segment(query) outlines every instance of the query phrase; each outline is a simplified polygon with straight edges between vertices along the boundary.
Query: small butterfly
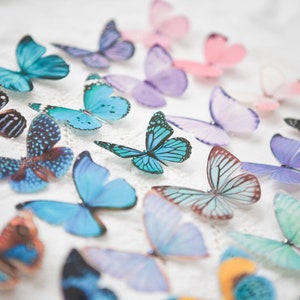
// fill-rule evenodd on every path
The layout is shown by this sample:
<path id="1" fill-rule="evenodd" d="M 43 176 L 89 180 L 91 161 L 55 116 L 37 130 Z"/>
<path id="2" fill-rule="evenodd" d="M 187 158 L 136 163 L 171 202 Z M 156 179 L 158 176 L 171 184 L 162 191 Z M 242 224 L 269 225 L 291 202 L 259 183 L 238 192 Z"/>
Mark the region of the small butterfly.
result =
<path id="1" fill-rule="evenodd" d="M 95 144 L 105 149 L 110 151 L 116 155 L 123 158 L 132 158 L 132 163 L 139 169 L 148 173 L 159 174 L 163 173 L 163 169 L 161 165 L 162 164 L 166 166 L 165 161 L 179 163 L 184 161 L 190 157 L 191 151 L 191 146 L 189 141 L 181 137 L 168 139 L 173 134 L 173 130 L 166 121 L 163 113 L 159 111 L 154 114 L 150 120 L 146 134 L 146 150 L 142 151 L 121 145 L 100 141 L 94 141 Z"/>
<path id="2" fill-rule="evenodd" d="M 290 118 L 286 118 L 284 119 L 285 123 L 294 128 L 299 130 L 300 132 L 300 119 Z"/>
<path id="3" fill-rule="evenodd" d="M 24 116 L 20 113 L 14 109 L 10 109 L 0 112 L 0 135 L 7 138 L 11 138 L 18 137 L 23 131 L 26 127 L 26 120 Z M 4 92 L 0 90 L 0 110 L 9 102 L 9 98 L 8 97 Z"/>
<path id="4" fill-rule="evenodd" d="M 23 212 L 11 219 L 2 231 L 0 235 L 0 290 L 8 290 L 13 289 L 18 282 L 21 274 L 32 274 L 37 271 L 41 264 L 43 258 L 44 250 L 43 244 L 38 237 L 38 232 L 32 218 L 32 213 L 28 212 Z"/>
<path id="5" fill-rule="evenodd" d="M 234 206 L 239 205 L 246 205 L 254 203 L 260 199 L 261 191 L 259 183 L 256 177 L 250 174 L 244 173 L 237 175 L 236 174 L 241 167 L 241 163 L 233 154 L 221 147 L 215 145 L 210 152 L 207 163 L 207 174 L 208 180 L 211 190 L 207 192 L 190 188 L 174 186 L 155 186 L 151 188 L 157 192 L 166 199 L 180 206 L 190 207 L 196 213 L 212 219 L 229 219 L 233 217 L 233 213 L 230 207 L 230 204 Z"/>
<path id="6" fill-rule="evenodd" d="M 69 254 L 63 267 L 62 276 L 62 286 L 64 298 L 66 300 L 97 300 L 95 299 L 104 300 L 117 300 L 117 297 L 114 292 L 109 289 L 105 288 L 100 288 L 98 284 L 101 274 L 96 270 L 86 263 L 80 254 L 76 249 L 72 249 Z"/>
<path id="7" fill-rule="evenodd" d="M 89 152 L 85 151 L 79 155 L 74 164 L 73 169 L 73 178 L 80 200 L 77 204 L 65 202 L 45 200 L 28 201 L 17 205 L 17 209 L 31 210 L 36 216 L 51 224 L 58 225 L 62 225 L 66 231 L 72 234 L 87 237 L 92 237 L 101 235 L 106 232 L 106 228 L 95 212 L 98 209 L 127 209 L 135 206 L 137 200 L 135 190 L 124 180 L 119 178 L 107 183 L 106 182 L 109 176 L 109 171 L 103 167 L 93 162 Z"/>
<path id="8" fill-rule="evenodd" d="M 239 44 L 228 45 L 228 38 L 218 33 L 214 33 L 209 35 L 206 39 L 204 46 L 204 61 L 203 63 L 186 60 L 174 60 L 174 66 L 181 68 L 187 72 L 200 78 L 205 77 L 209 77 L 214 78 L 219 77 L 223 74 L 225 70 L 232 67 L 238 63 L 244 58 L 246 54 L 246 50 L 243 45 Z"/>
<path id="9" fill-rule="evenodd" d="M 36 43 L 31 36 L 27 35 L 21 39 L 17 46 L 16 53 L 17 62 L 20 69 L 20 71 L 13 71 L 0 67 L 0 84 L 6 89 L 21 92 L 27 92 L 33 89 L 32 79 L 38 78 L 39 79 L 51 79 L 55 80 L 63 78 L 67 76 L 69 72 L 69 67 L 62 58 L 56 55 L 43 56 L 46 51 L 45 47 Z"/>
<path id="10" fill-rule="evenodd" d="M 277 193 L 274 198 L 274 206 L 276 218 L 282 232 L 285 237 L 284 241 L 278 241 L 271 239 L 248 234 L 239 233 L 234 231 L 229 233 L 230 237 L 237 241 L 251 253 L 276 266 L 300 272 L 300 225 L 299 221 L 300 217 L 300 201 L 287 194 L 281 193 Z"/>
<path id="11" fill-rule="evenodd" d="M 167 277 L 165 273 L 160 266 L 160 260 L 174 259 L 180 261 L 193 261 L 201 258 L 207 256 L 206 248 L 201 234 L 197 228 L 191 223 L 183 222 L 181 213 L 175 206 L 165 201 L 156 194 L 151 192 L 146 195 L 143 205 L 143 210 L 144 222 L 147 235 L 150 241 L 151 249 L 148 254 L 142 254 L 131 252 L 126 252 L 95 247 L 87 247 L 82 250 L 83 256 L 88 263 L 98 270 L 101 270 L 117 278 L 122 279 L 133 289 L 144 292 L 165 292 L 169 291 L 169 285 Z"/>
<path id="12" fill-rule="evenodd" d="M 60 139 L 60 129 L 53 119 L 45 114 L 41 114 L 34 118 L 30 126 L 27 136 L 26 145 L 27 143 L 27 157 L 22 157 L 20 160 L 6 157 L 0 157 L 0 179 L 8 179 L 13 190 L 17 192 L 34 192 L 45 188 L 50 180 L 61 177 L 66 173 L 72 164 L 73 154 L 72 149 L 65 147 L 53 147 Z"/>
<path id="13" fill-rule="evenodd" d="M 133 56 L 135 50 L 134 46 L 131 41 L 121 40 L 121 35 L 116 26 L 114 21 L 109 21 L 106 25 L 100 37 L 98 50 L 92 51 L 75 47 L 54 43 L 52 44 L 57 48 L 61 49 L 71 56 L 74 57 L 78 57 L 82 58 L 83 63 L 90 67 L 102 69 L 110 67 L 110 61 L 122 61 L 127 60 Z"/>
<path id="14" fill-rule="evenodd" d="M 196 139 L 209 145 L 214 145 L 225 146 L 229 144 L 230 139 L 228 134 L 240 134 L 249 133 L 257 129 L 260 121 L 258 115 L 253 110 L 242 105 L 229 95 L 220 87 L 215 87 L 211 94 L 209 106 L 210 114 L 213 121 L 209 123 L 201 120 L 184 117 L 167 115 L 166 118 L 168 122 L 181 129 L 187 132 L 194 134 Z"/>
<path id="15" fill-rule="evenodd" d="M 173 97 L 180 96 L 185 92 L 188 84 L 187 77 L 185 72 L 173 66 L 173 59 L 165 49 L 158 45 L 154 45 L 149 49 L 146 57 L 144 66 L 146 79 L 144 80 L 137 79 L 126 75 L 109 75 L 105 76 L 106 81 L 118 90 L 123 93 L 131 95 L 138 103 L 150 107 L 161 107 L 166 105 L 165 95 Z"/>
<path id="16" fill-rule="evenodd" d="M 270 165 L 266 164 L 247 162 L 242 162 L 242 168 L 245 170 L 257 175 L 269 175 L 271 178 L 280 182 L 291 184 L 300 184 L 300 141 L 284 137 L 279 134 L 275 134 L 272 138 L 270 144 L 271 150 L 276 159 L 280 162 L 281 166 Z"/>
<path id="17" fill-rule="evenodd" d="M 33 110 L 44 112 L 58 121 L 63 121 L 73 128 L 83 130 L 93 130 L 101 128 L 103 121 L 113 121 L 118 120 L 126 116 L 130 110 L 130 103 L 124 98 L 115 96 L 111 96 L 113 92 L 113 88 L 105 83 L 103 81 L 99 75 L 95 74 L 90 74 L 87 78 L 84 90 L 84 108 L 77 110 L 68 108 L 49 105 L 44 106 L 39 103 L 30 103 L 29 105 Z"/>

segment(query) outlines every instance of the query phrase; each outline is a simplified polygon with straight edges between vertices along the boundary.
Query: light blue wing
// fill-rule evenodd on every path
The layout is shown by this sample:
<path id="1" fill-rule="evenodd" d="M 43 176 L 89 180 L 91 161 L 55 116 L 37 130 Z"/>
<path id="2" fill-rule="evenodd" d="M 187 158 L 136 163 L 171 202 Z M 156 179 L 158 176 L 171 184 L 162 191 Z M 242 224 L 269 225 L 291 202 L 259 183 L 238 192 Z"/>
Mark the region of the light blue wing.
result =
<path id="1" fill-rule="evenodd" d="M 229 259 L 237 257 L 244 258 L 246 258 L 252 260 L 251 256 L 247 253 L 240 249 L 235 247 L 228 247 L 223 253 L 221 256 L 220 261 L 221 263 Z"/>
<path id="2" fill-rule="evenodd" d="M 146 172 L 154 174 L 161 174 L 163 173 L 163 169 L 161 165 L 162 161 L 161 164 L 157 159 L 152 157 L 145 153 L 145 154 L 135 157 L 132 159 L 132 163 L 139 169 Z"/>
<path id="3" fill-rule="evenodd" d="M 27 92 L 32 90 L 33 89 L 33 85 L 30 79 L 27 75 L 22 74 L 19 72 L 12 71 L 4 68 L 0 67 L 0 85 L 7 89 L 19 92 Z"/>
<path id="4" fill-rule="evenodd" d="M 19 170 L 21 165 L 21 160 L 14 159 L 5 157 L 0 157 L 0 180 L 7 178 Z"/>
<path id="5" fill-rule="evenodd" d="M 36 248 L 23 244 L 19 244 L 7 250 L 2 252 L 1 256 L 5 259 L 9 261 L 10 260 L 15 260 L 21 263 L 29 266 L 35 263 L 39 258 L 39 254 Z"/>

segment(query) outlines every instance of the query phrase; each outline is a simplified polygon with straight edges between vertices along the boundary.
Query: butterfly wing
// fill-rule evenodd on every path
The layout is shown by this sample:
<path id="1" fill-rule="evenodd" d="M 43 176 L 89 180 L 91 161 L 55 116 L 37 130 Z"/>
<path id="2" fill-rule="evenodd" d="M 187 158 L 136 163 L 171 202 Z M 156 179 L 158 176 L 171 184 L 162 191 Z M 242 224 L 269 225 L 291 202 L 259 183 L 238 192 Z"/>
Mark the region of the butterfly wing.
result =
<path id="1" fill-rule="evenodd" d="M 0 157 L 0 179 L 4 179 L 9 177 L 19 170 L 21 166 L 21 160 L 13 159 L 5 157 Z"/>
<path id="2" fill-rule="evenodd" d="M 27 75 L 22 74 L 19 72 L 12 71 L 5 68 L 0 67 L 0 85 L 7 89 L 19 92 L 27 92 L 32 90 L 33 89 L 33 85 L 30 79 Z"/>
<path id="3" fill-rule="evenodd" d="M 14 109 L 10 109 L 0 113 L 0 135 L 4 137 L 10 138 L 17 137 L 23 132 L 26 127 L 26 120 L 23 115 Z"/>
<path id="4" fill-rule="evenodd" d="M 299 119 L 291 118 L 284 118 L 285 123 L 294 128 L 299 130 L 300 132 L 300 121 Z"/>

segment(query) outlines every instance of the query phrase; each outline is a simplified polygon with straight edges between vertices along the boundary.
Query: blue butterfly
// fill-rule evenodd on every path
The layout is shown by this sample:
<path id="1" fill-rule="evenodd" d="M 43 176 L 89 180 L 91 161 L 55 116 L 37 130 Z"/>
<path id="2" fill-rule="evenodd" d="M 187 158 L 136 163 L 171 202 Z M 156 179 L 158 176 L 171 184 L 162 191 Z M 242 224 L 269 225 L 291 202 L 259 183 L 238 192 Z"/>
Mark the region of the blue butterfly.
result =
<path id="1" fill-rule="evenodd" d="M 164 173 L 161 164 L 166 165 L 164 161 L 174 162 L 179 163 L 184 161 L 190 157 L 191 151 L 191 145 L 189 141 L 181 137 L 168 139 L 173 134 L 173 130 L 167 122 L 163 113 L 159 111 L 151 117 L 146 134 L 146 150 L 142 151 L 120 145 L 99 141 L 94 141 L 95 144 L 105 149 L 110 151 L 116 155 L 123 158 L 132 158 L 132 163 L 139 169 L 146 172 L 157 174 Z"/>
<path id="2" fill-rule="evenodd" d="M 56 55 L 42 56 L 46 53 L 46 48 L 36 43 L 31 36 L 27 35 L 21 39 L 17 46 L 16 53 L 17 62 L 20 69 L 19 71 L 13 71 L 0 67 L 0 83 L 4 88 L 20 92 L 27 92 L 33 90 L 33 86 L 31 79 L 35 78 L 44 79 L 61 79 L 68 75 L 69 71 L 69 67 L 62 58 Z"/>
<path id="3" fill-rule="evenodd" d="M 50 224 L 59 225 L 63 225 L 65 230 L 72 234 L 87 237 L 98 236 L 103 234 L 106 230 L 106 228 L 100 219 L 95 213 L 95 210 L 100 208 L 111 209 L 127 209 L 133 207 L 136 203 L 136 196 L 134 188 L 129 185 L 125 180 L 119 178 L 105 184 L 109 175 L 109 171 L 103 167 L 93 162 L 89 152 L 85 151 L 79 155 L 74 164 L 73 169 L 73 178 L 76 188 L 81 200 L 76 204 L 65 202 L 44 200 L 28 201 L 17 205 L 17 209 L 29 209 L 37 216 Z"/>
<path id="4" fill-rule="evenodd" d="M 114 96 L 112 98 L 113 89 L 112 87 L 104 83 L 100 76 L 96 74 L 90 74 L 87 78 L 84 91 L 84 108 L 79 110 L 49 105 L 44 106 L 39 103 L 30 103 L 29 105 L 32 109 L 46 113 L 58 121 L 63 121 L 73 128 L 83 130 L 94 130 L 101 127 L 103 121 L 111 121 L 118 120 L 126 116 L 130 110 L 130 104 L 125 98 Z"/>
<path id="5" fill-rule="evenodd" d="M 72 163 L 73 157 L 73 153 L 71 149 L 66 147 L 53 147 L 60 139 L 60 129 L 53 119 L 45 114 L 41 114 L 33 119 L 29 129 L 26 142 L 27 144 L 27 157 L 23 157 L 20 159 L 16 159 L 4 157 L 0 157 L 0 179 L 8 179 L 12 189 L 18 192 L 34 192 L 45 188 L 50 180 L 61 177 L 68 171 Z"/>

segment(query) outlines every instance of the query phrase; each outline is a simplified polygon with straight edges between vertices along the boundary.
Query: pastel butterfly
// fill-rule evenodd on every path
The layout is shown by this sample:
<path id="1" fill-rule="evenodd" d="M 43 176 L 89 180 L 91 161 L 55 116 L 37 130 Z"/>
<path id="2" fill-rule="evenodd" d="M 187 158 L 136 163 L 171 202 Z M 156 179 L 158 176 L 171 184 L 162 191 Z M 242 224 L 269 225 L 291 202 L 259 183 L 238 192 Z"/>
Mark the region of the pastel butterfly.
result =
<path id="1" fill-rule="evenodd" d="M 2 137 L 11 138 L 18 137 L 23 131 L 26 127 L 26 120 L 24 116 L 20 113 L 14 109 L 8 109 L 0 112 L 0 134 Z M 0 90 L 0 110 L 8 104 L 9 100 L 7 94 Z"/>
<path id="2" fill-rule="evenodd" d="M 244 46 L 240 44 L 236 44 L 228 45 L 228 39 L 223 35 L 215 33 L 211 33 L 206 39 L 204 46 L 204 62 L 197 62 L 189 60 L 174 60 L 174 66 L 180 68 L 193 75 L 200 78 L 205 77 L 210 77 L 215 78 L 223 75 L 225 70 L 232 67 L 238 63 L 244 58 L 246 54 L 246 50 Z"/>
<path id="3" fill-rule="evenodd" d="M 23 212 L 11 219 L 2 231 L 0 235 L 0 290 L 9 290 L 14 288 L 19 281 L 19 277 L 23 274 L 32 274 L 38 270 L 42 262 L 44 251 L 43 243 L 39 240 L 37 229 L 32 219 L 31 213 L 27 211 L 28 212 Z"/>
<path id="4" fill-rule="evenodd" d="M 151 187 L 164 198 L 180 206 L 190 207 L 197 214 L 213 219 L 229 219 L 233 217 L 233 213 L 230 206 L 245 205 L 251 204 L 256 202 L 260 199 L 261 193 L 259 182 L 255 176 L 247 173 L 237 174 L 241 167 L 241 163 L 233 154 L 221 147 L 215 145 L 210 152 L 207 163 L 207 175 L 209 184 L 211 189 L 207 192 L 190 188 L 175 186 L 157 186 Z"/>
<path id="5" fill-rule="evenodd" d="M 131 42 L 126 40 L 122 40 L 120 32 L 118 30 L 114 21 L 109 21 L 106 25 L 100 37 L 98 48 L 96 51 L 92 51 L 84 49 L 71 46 L 63 45 L 64 44 L 53 43 L 54 46 L 64 51 L 69 55 L 76 58 L 78 57 L 81 58 L 83 63 L 92 68 L 97 68 L 102 69 L 110 67 L 110 61 L 122 61 L 127 60 L 133 56 L 135 50 L 134 46 Z"/>
<path id="6" fill-rule="evenodd" d="M 62 121 L 73 128 L 81 130 L 93 130 L 101 128 L 104 121 L 113 121 L 118 120 L 126 116 L 130 110 L 130 103 L 124 98 L 116 96 L 112 96 L 113 88 L 105 83 L 98 74 L 90 74 L 87 78 L 84 90 L 84 108 L 77 110 L 63 107 L 48 105 L 44 106 L 40 103 L 30 103 L 29 105 L 32 109 L 46 113 L 58 121 Z"/>
<path id="7" fill-rule="evenodd" d="M 294 128 L 299 130 L 300 132 L 300 119 L 290 118 L 284 118 L 285 123 Z"/>
<path id="8" fill-rule="evenodd" d="M 170 162 L 181 163 L 190 157 L 191 151 L 191 146 L 189 141 L 182 137 L 170 138 L 173 133 L 173 130 L 166 121 L 163 113 L 159 111 L 152 116 L 149 123 L 146 134 L 146 150 L 142 151 L 121 145 L 100 141 L 94 141 L 95 144 L 109 151 L 122 158 L 132 158 L 133 165 L 142 171 L 155 174 L 160 174 L 164 172 L 161 164 L 166 165 L 165 161 Z"/>
<path id="9" fill-rule="evenodd" d="M 230 237 L 232 238 L 244 247 L 251 253 L 268 262 L 276 266 L 300 272 L 300 226 L 299 222 L 300 214 L 300 201 L 287 194 L 277 193 L 274 198 L 274 204 L 275 214 L 279 225 L 282 232 L 285 237 L 284 241 L 279 241 L 249 234 L 245 234 L 233 231 L 229 233 Z"/>
<path id="10" fill-rule="evenodd" d="M 105 288 L 100 288 L 98 283 L 101 278 L 101 274 L 96 270 L 86 263 L 80 254 L 76 249 L 72 249 L 69 254 L 63 267 L 62 274 L 62 286 L 64 298 L 66 300 L 76 300 L 74 299 L 83 300 L 117 300 L 117 297 L 114 292 L 109 289 Z"/>
<path id="11" fill-rule="evenodd" d="M 87 247 L 82 250 L 83 256 L 88 263 L 96 269 L 105 272 L 114 277 L 124 280 L 128 286 L 136 290 L 144 292 L 168 292 L 170 288 L 166 273 L 161 269 L 160 262 L 165 260 L 192 261 L 205 257 L 207 253 L 202 236 L 198 229 L 191 223 L 183 222 L 181 213 L 176 207 L 164 200 L 154 193 L 148 193 L 144 200 L 143 207 L 144 213 L 143 213 L 145 228 L 150 241 L 151 249 L 148 254 L 143 254 L 107 249 L 103 249 L 99 247 Z"/>
<path id="12" fill-rule="evenodd" d="M 133 41 L 140 41 L 144 43 L 147 47 L 151 47 L 156 44 L 160 44 L 163 48 L 169 48 L 173 42 L 184 37 L 188 33 L 190 25 L 189 26 L 189 21 L 186 16 L 181 15 L 177 15 L 173 13 L 174 8 L 171 4 L 165 1 L 159 0 L 152 0 L 150 8 L 149 21 L 152 29 L 148 31 L 137 30 L 125 31 L 121 32 L 123 37 Z"/>
<path id="13" fill-rule="evenodd" d="M 173 60 L 169 53 L 159 45 L 153 45 L 148 51 L 144 64 L 145 76 L 145 80 L 141 80 L 127 75 L 109 75 L 105 76 L 106 81 L 118 90 L 123 93 L 131 95 L 139 104 L 151 107 L 161 107 L 166 105 L 165 96 L 177 97 L 182 95 L 186 90 L 188 83 L 185 72 L 173 66 Z"/>
<path id="14" fill-rule="evenodd" d="M 41 114 L 36 117 L 32 121 L 28 132 L 26 141 L 27 149 L 27 156 L 20 159 L 16 159 L 5 157 L 0 157 L 0 180 L 8 179 L 12 189 L 17 192 L 34 192 L 45 188 L 51 179 L 60 178 L 68 171 L 72 163 L 73 157 L 73 153 L 71 149 L 66 147 L 53 147 L 59 141 L 61 136 L 59 127 L 58 126 L 53 119 L 45 114 Z"/>
<path id="15" fill-rule="evenodd" d="M 196 139 L 209 145 L 214 145 L 225 146 L 229 144 L 230 140 L 229 134 L 242 134 L 249 133 L 257 129 L 260 121 L 258 115 L 253 110 L 242 105 L 229 95 L 220 87 L 213 88 L 210 98 L 209 107 L 211 117 L 213 121 L 209 123 L 201 120 L 186 117 L 166 115 L 166 118 L 168 122 L 181 129 L 187 132 L 194 134 Z"/>
<path id="16" fill-rule="evenodd" d="M 36 43 L 31 36 L 27 35 L 21 39 L 17 46 L 16 53 L 17 62 L 20 69 L 19 71 L 13 71 L 0 67 L 0 84 L 6 89 L 21 92 L 27 92 L 33 89 L 32 79 L 38 78 L 39 79 L 51 79 L 55 80 L 63 78 L 67 76 L 69 72 L 69 67 L 62 58 L 56 55 L 43 56 L 46 51 L 45 47 Z"/>
<path id="17" fill-rule="evenodd" d="M 28 201 L 17 205 L 17 209 L 30 210 L 38 217 L 50 224 L 57 225 L 62 225 L 66 231 L 72 234 L 87 237 L 93 237 L 101 235 L 106 232 L 106 228 L 96 213 L 96 209 L 127 209 L 133 207 L 137 202 L 135 191 L 124 179 L 118 178 L 107 183 L 106 182 L 109 176 L 109 171 L 103 167 L 93 162 L 88 151 L 83 151 L 77 158 L 73 167 L 73 178 L 80 200 L 77 204 L 73 203 L 57 201 L 43 200 Z"/>
<path id="18" fill-rule="evenodd" d="M 271 178 L 280 182 L 291 184 L 300 184 L 300 141 L 284 137 L 279 134 L 275 134 L 272 138 L 270 144 L 271 150 L 276 159 L 278 160 L 281 165 L 279 166 L 258 163 L 246 162 L 242 162 L 242 168 L 247 171 L 248 171 L 257 175 L 269 175 Z"/>

